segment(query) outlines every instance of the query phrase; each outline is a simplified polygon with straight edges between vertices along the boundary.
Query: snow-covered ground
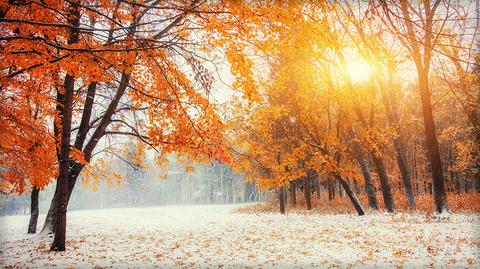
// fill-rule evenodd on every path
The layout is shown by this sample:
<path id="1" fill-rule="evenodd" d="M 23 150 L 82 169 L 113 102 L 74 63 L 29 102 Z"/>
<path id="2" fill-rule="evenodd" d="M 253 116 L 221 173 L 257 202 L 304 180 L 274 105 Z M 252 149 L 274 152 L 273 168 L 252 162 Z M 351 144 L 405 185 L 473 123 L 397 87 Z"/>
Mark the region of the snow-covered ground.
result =
<path id="1" fill-rule="evenodd" d="M 241 214 L 232 212 L 236 206 L 202 206 L 165 206 L 161 207 L 95 210 L 70 212 L 68 216 L 67 252 L 53 253 L 48 251 L 51 239 L 26 234 L 28 216 L 0 217 L 0 267 L 51 267 L 55 266 L 80 268 L 107 267 L 149 268 L 156 267 L 169 268 L 226 267 L 281 268 L 302 267 L 413 267 L 417 268 L 430 267 L 434 268 L 449 267 L 480 268 L 480 214 L 453 214 L 441 219 L 415 214 L 372 214 L 361 217 L 350 215 L 291 214 L 284 216 L 277 214 Z"/>

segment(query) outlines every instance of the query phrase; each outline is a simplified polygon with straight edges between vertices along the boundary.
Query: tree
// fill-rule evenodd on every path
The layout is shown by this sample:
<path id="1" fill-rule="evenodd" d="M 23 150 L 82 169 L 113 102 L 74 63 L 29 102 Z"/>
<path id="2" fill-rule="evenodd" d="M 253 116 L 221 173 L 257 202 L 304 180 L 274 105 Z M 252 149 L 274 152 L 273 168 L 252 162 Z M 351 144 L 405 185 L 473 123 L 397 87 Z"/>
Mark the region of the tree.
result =
<path id="1" fill-rule="evenodd" d="M 57 188 L 42 231 L 56 233 L 52 250 L 65 250 L 66 210 L 70 196 L 80 173 L 102 150 L 97 147 L 101 139 L 107 137 L 134 136 L 163 154 L 180 151 L 194 159 L 217 158 L 227 162 L 229 158 L 222 142 L 221 133 L 222 122 L 216 113 L 216 108 L 210 104 L 211 77 L 206 66 L 202 51 L 209 52 L 211 47 L 222 48 L 232 64 L 232 72 L 236 77 L 235 87 L 244 90 L 246 98 L 255 98 L 255 90 L 248 61 L 245 56 L 244 46 L 252 35 L 253 26 L 257 24 L 252 11 L 243 15 L 242 4 L 232 1 L 210 4 L 194 0 L 175 3 L 154 1 L 147 4 L 112 1 L 106 1 L 94 6 L 84 1 L 51 2 L 40 4 L 11 1 L 2 7 L 3 75 L 0 87 L 15 92 L 24 84 L 25 77 L 40 78 L 46 91 L 43 96 L 51 117 L 55 118 L 53 147 L 58 146 L 57 157 L 59 161 Z M 50 79 L 45 75 L 54 73 L 54 78 Z M 47 101 L 55 95 L 56 102 Z"/>

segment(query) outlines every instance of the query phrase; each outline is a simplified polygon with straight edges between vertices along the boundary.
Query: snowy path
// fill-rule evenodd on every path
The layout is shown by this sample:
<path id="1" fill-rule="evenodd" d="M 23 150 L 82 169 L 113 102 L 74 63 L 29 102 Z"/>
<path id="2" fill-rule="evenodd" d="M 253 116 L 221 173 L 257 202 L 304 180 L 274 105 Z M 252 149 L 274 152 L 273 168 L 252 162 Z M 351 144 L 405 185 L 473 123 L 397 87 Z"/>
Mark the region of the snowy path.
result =
<path id="1" fill-rule="evenodd" d="M 63 253 L 48 253 L 50 239 L 25 234 L 28 216 L 0 217 L 0 267 L 51 267 L 55 266 L 91 268 L 96 267 L 148 268 L 158 267 L 167 268 L 228 267 L 281 268 L 300 267 L 393 267 L 400 266 L 420 268 L 425 267 L 437 268 L 444 267 L 480 268 L 480 215 L 453 214 L 443 220 L 429 219 L 425 215 L 389 214 L 373 214 L 362 217 L 347 215 L 290 214 L 286 216 L 275 214 L 252 215 L 233 213 L 234 206 L 171 206 L 144 208 L 77 211 L 69 213 L 67 236 L 67 251 Z"/>

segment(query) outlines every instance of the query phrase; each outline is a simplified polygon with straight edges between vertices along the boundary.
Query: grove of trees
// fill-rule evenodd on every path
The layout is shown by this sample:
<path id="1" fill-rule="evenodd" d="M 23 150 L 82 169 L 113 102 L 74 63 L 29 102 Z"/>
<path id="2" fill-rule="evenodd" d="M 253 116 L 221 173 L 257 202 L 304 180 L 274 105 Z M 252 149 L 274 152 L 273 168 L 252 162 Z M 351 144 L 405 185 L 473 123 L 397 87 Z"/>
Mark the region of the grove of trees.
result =
<path id="1" fill-rule="evenodd" d="M 280 212 L 285 213 L 285 188 L 289 188 L 294 200 L 296 185 L 303 188 L 307 209 L 311 209 L 311 194 L 321 182 L 330 192 L 337 181 L 344 189 L 359 215 L 366 213 L 352 187 L 367 194 L 369 208 L 379 209 L 375 190 L 380 191 L 385 209 L 390 212 L 396 211 L 394 192 L 398 191 L 404 196 L 409 209 L 416 209 L 416 195 L 420 186 L 425 185 L 424 193 L 433 194 L 435 210 L 440 213 L 448 210 L 447 190 L 457 193 L 480 190 L 478 123 L 480 108 L 478 36 L 478 5 L 457 1 L 345 1 L 329 3 L 308 2 L 289 7 L 290 16 L 299 15 L 292 21 L 284 21 L 280 29 L 275 25 L 269 26 L 279 40 L 264 53 L 263 63 L 269 67 L 269 73 L 262 81 L 262 101 L 255 106 L 239 113 L 241 120 L 235 122 L 232 131 L 241 165 L 248 171 L 252 179 L 265 189 L 278 189 Z"/>

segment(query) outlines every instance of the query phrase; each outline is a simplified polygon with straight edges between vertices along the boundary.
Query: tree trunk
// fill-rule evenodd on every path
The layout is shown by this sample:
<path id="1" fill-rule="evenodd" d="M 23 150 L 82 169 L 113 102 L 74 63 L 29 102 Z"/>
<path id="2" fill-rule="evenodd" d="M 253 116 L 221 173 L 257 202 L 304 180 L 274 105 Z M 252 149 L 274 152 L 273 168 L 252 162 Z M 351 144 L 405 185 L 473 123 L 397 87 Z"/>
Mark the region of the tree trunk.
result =
<path id="1" fill-rule="evenodd" d="M 28 234 L 35 234 L 36 232 L 38 218 L 39 212 L 39 203 L 38 199 L 39 195 L 39 189 L 35 187 L 33 187 L 31 194 L 31 202 L 30 219 L 28 229 Z"/>
<path id="2" fill-rule="evenodd" d="M 296 188 L 295 183 L 294 181 L 290 181 L 290 193 L 291 199 L 290 197 L 291 205 L 295 207 L 296 205 Z"/>
<path id="3" fill-rule="evenodd" d="M 281 214 L 285 214 L 285 187 L 283 186 L 277 190 L 279 197 L 280 212 Z"/>
<path id="4" fill-rule="evenodd" d="M 416 141 L 414 140 L 413 150 L 412 155 L 412 181 L 415 188 L 413 189 L 415 190 L 414 193 L 417 197 L 418 195 L 419 188 L 418 177 L 417 165 L 416 156 Z"/>
<path id="5" fill-rule="evenodd" d="M 311 180 L 310 176 L 306 175 L 308 176 L 304 178 L 304 197 L 306 204 L 307 210 L 311 210 L 312 209 L 311 198 Z"/>
<path id="6" fill-rule="evenodd" d="M 403 137 L 400 133 L 398 138 L 393 139 L 393 143 L 396 151 L 396 156 L 397 164 L 399 168 L 401 174 L 402 180 L 403 185 L 408 204 L 409 209 L 416 209 L 415 201 L 412 184 L 411 179 L 411 175 L 407 165 L 407 159 L 405 154 L 406 150 L 402 137 Z"/>
<path id="7" fill-rule="evenodd" d="M 378 210 L 378 204 L 375 189 L 371 175 L 371 173 L 368 161 L 365 157 L 363 153 L 360 145 L 358 140 L 354 137 L 355 135 L 352 129 L 348 129 L 353 139 L 351 141 L 355 157 L 361 169 L 362 175 L 364 179 L 365 183 L 365 191 L 367 192 L 367 196 L 369 205 L 369 207 L 373 209 Z"/>
<path id="8" fill-rule="evenodd" d="M 341 182 L 339 180 L 338 185 L 338 191 L 340 199 L 344 198 L 343 197 L 343 194 Z"/>
<path id="9" fill-rule="evenodd" d="M 56 220 L 54 241 L 51 246 L 52 251 L 65 251 L 66 225 L 66 216 L 68 200 L 68 187 L 70 164 L 69 155 L 70 149 L 71 127 L 72 119 L 73 99 L 74 83 L 75 79 L 71 75 L 67 74 L 65 80 L 64 87 L 65 91 L 64 98 L 62 101 L 63 107 L 61 141 L 61 147 L 59 157 L 59 173 L 57 181 L 58 200 L 58 204 Z"/>
<path id="10" fill-rule="evenodd" d="M 67 73 L 65 77 L 63 88 L 65 91 L 57 96 L 64 97 L 56 101 L 62 106 L 61 121 L 61 125 L 60 150 L 58 151 L 59 175 L 58 173 L 56 192 L 58 193 L 54 240 L 50 249 L 53 251 L 65 251 L 66 227 L 66 218 L 69 195 L 70 155 L 71 133 L 73 106 L 74 85 L 75 79 L 72 75 Z M 70 35 L 67 43 L 70 45 L 78 42 L 79 38 L 80 11 L 77 4 L 71 4 L 69 11 L 71 16 L 68 20 L 68 23 L 74 27 L 70 29 Z"/>
<path id="11" fill-rule="evenodd" d="M 419 76 L 419 84 L 422 104 L 424 121 L 426 138 L 427 150 L 428 150 L 431 169 L 435 207 L 437 212 L 441 213 L 449 209 L 446 195 L 444 179 L 439 147 L 438 143 L 430 98 L 430 94 L 426 77 L 429 74 L 424 74 L 424 72 L 419 71 L 418 78 Z"/>
<path id="12" fill-rule="evenodd" d="M 467 193 L 470 191 L 470 183 L 465 173 L 461 173 L 462 175 L 463 182 L 464 192 Z"/>
<path id="13" fill-rule="evenodd" d="M 474 173 L 474 177 L 476 184 L 476 191 L 479 192 L 480 192 L 480 160 L 478 161 L 477 162 L 476 167 L 476 171 Z"/>
<path id="14" fill-rule="evenodd" d="M 389 125 L 394 128 L 398 135 L 397 137 L 393 139 L 393 142 L 396 153 L 396 158 L 397 164 L 401 174 L 402 182 L 405 192 L 409 209 L 415 209 L 415 201 L 412 184 L 411 175 L 407 165 L 406 148 L 405 143 L 404 134 L 399 125 L 399 119 L 396 106 L 395 98 L 392 93 L 392 91 L 385 91 L 386 86 L 381 82 L 379 80 L 379 87 L 382 94 L 382 98 Z"/>
<path id="15" fill-rule="evenodd" d="M 327 184 L 328 188 L 329 196 L 329 200 L 333 200 L 335 197 L 335 193 L 334 182 L 331 180 L 329 180 Z"/>
<path id="16" fill-rule="evenodd" d="M 369 165 L 367 161 L 363 156 L 358 156 L 357 154 L 357 160 L 359 163 L 365 182 L 365 190 L 367 193 L 368 203 L 369 201 L 369 207 L 373 209 L 378 210 L 378 202 L 377 202 L 375 189 L 371 175 Z"/>
<path id="17" fill-rule="evenodd" d="M 359 193 L 361 192 L 361 188 L 359 182 L 355 179 L 353 179 L 354 184 L 354 188 L 355 192 Z"/>
<path id="18" fill-rule="evenodd" d="M 248 183 L 245 179 L 245 186 L 244 201 L 246 202 L 250 202 L 252 201 L 252 197 L 254 193 L 254 185 L 250 183 Z"/>
<path id="19" fill-rule="evenodd" d="M 335 175 L 336 178 L 340 183 L 344 189 L 347 195 L 350 199 L 357 212 L 359 216 L 361 216 L 365 214 L 365 212 L 358 198 L 353 191 L 350 186 L 348 182 L 340 176 L 339 175 Z"/>
<path id="20" fill-rule="evenodd" d="M 319 177 L 318 179 L 317 177 L 315 180 L 315 186 L 317 198 L 320 198 L 321 196 L 320 181 Z"/>
<path id="21" fill-rule="evenodd" d="M 390 183 L 384 164 L 383 160 L 375 155 L 375 153 L 372 153 L 371 156 L 375 165 L 379 178 L 383 197 L 385 206 L 388 212 L 394 212 L 394 202 Z"/>
<path id="22" fill-rule="evenodd" d="M 58 208 L 59 203 L 58 202 L 58 183 L 54 194 L 43 226 L 41 232 L 43 234 L 51 234 L 55 233 Z M 77 163 L 71 162 L 70 166 L 72 167 L 69 174 L 68 188 L 67 197 L 67 206 L 69 201 L 78 177 L 83 167 L 83 166 Z"/>

